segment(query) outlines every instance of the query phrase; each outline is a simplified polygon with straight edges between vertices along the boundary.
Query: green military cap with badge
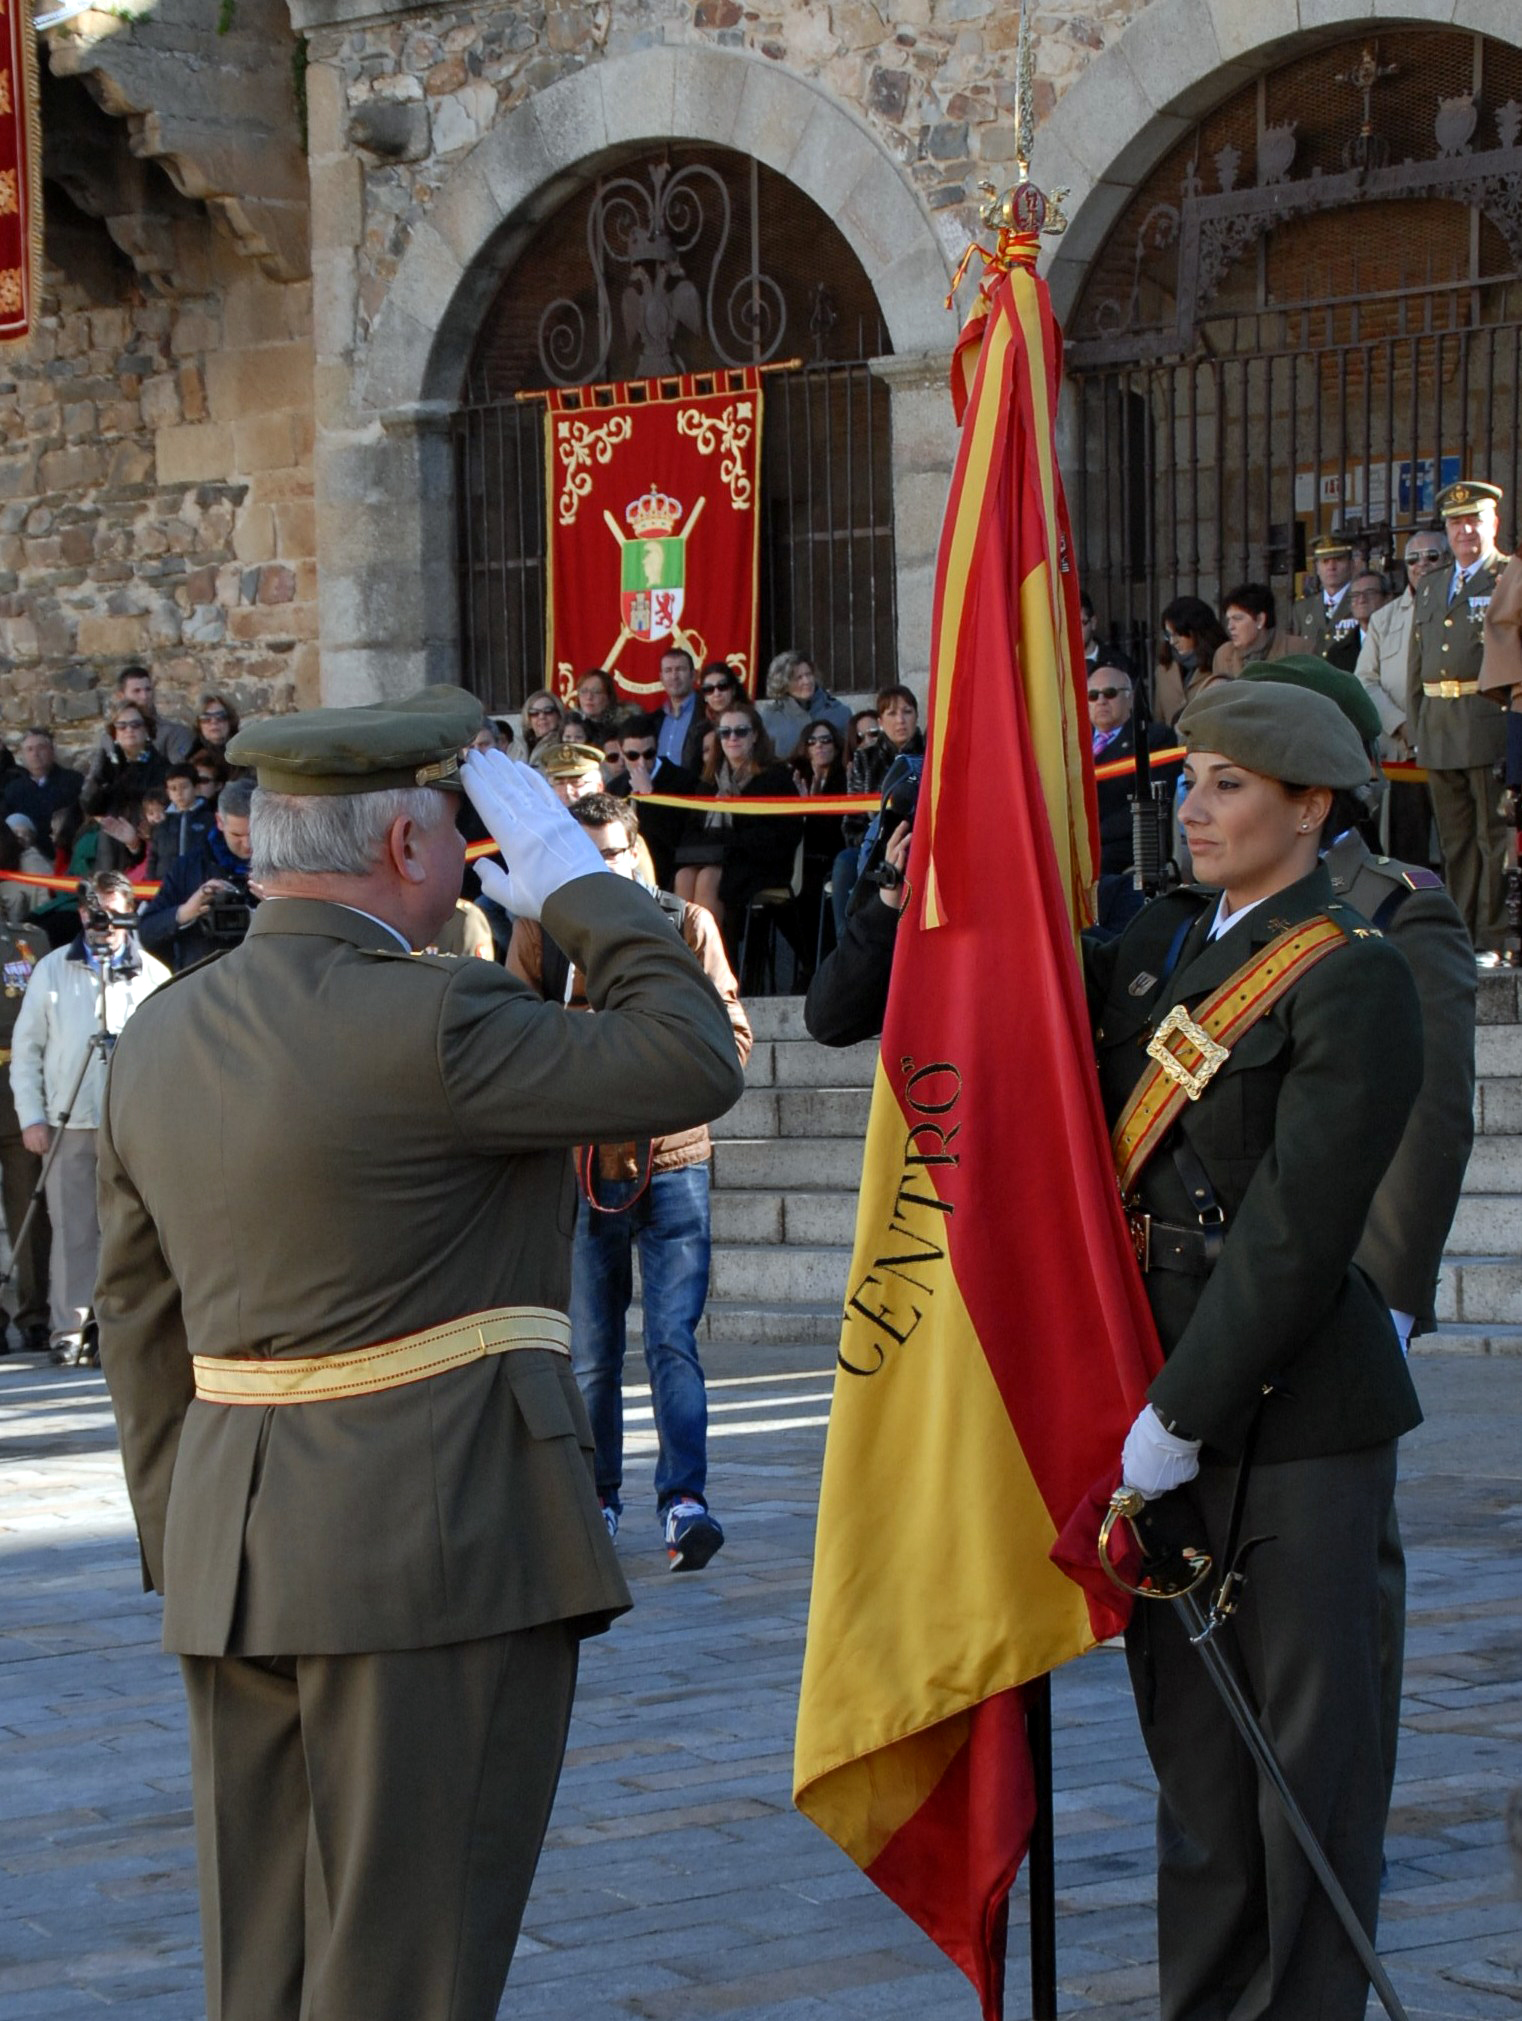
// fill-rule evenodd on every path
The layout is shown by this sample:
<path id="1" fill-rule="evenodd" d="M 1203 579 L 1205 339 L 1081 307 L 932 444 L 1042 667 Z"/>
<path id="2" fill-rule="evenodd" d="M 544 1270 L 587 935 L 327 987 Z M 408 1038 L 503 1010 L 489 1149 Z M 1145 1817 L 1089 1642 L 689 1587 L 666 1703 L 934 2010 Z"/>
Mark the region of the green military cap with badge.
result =
<path id="1" fill-rule="evenodd" d="M 576 742 L 555 742 L 537 746 L 530 758 L 531 765 L 549 778 L 577 778 L 596 774 L 599 778 L 606 753 L 600 748 Z"/>
<path id="2" fill-rule="evenodd" d="M 323 708 L 270 718 L 240 729 L 225 748 L 230 763 L 254 769 L 261 789 L 293 795 L 343 795 L 426 786 L 463 792 L 459 771 L 461 753 L 481 727 L 484 712 L 478 699 L 463 689 L 438 683 L 399 700 L 345 708 Z"/>
<path id="3" fill-rule="evenodd" d="M 1354 727 L 1334 701 L 1309 686 L 1240 678 L 1215 683 L 1190 700 L 1177 720 L 1175 730 L 1188 749 L 1214 753 L 1265 776 L 1300 787 L 1354 788 L 1369 781 L 1371 761 Z"/>
<path id="4" fill-rule="evenodd" d="M 1488 503 L 1498 508 L 1505 497 L 1502 488 L 1488 482 L 1465 479 L 1448 485 L 1438 493 L 1434 503 L 1436 512 L 1443 519 L 1472 514 Z"/>

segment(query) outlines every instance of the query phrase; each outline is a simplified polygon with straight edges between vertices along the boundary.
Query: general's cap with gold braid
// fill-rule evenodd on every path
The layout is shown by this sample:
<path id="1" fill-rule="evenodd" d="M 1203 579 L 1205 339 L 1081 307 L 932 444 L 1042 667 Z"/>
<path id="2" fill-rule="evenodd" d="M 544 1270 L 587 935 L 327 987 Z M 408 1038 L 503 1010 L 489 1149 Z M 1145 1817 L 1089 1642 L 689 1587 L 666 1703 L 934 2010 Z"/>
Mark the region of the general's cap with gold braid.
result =
<path id="1" fill-rule="evenodd" d="M 1438 515 L 1444 519 L 1474 513 L 1484 504 L 1500 505 L 1504 496 L 1502 489 L 1493 483 L 1474 480 L 1461 480 L 1447 486 L 1439 492 L 1434 502 Z"/>
<path id="2" fill-rule="evenodd" d="M 559 742 L 537 746 L 530 759 L 532 766 L 550 778 L 579 778 L 595 774 L 600 778 L 605 753 L 602 749 L 587 744 Z"/>
<path id="3" fill-rule="evenodd" d="M 1310 688 L 1269 681 L 1247 683 L 1233 680 L 1217 682 L 1190 700 L 1176 722 L 1176 733 L 1190 750 L 1216 754 L 1264 776 L 1301 787 L 1353 788 L 1367 782 L 1371 764 L 1354 727 L 1335 702 Z"/>
<path id="4" fill-rule="evenodd" d="M 473 695 L 453 686 L 434 684 L 398 701 L 347 708 L 323 708 L 269 719 L 240 729 L 226 747 L 230 763 L 255 767 L 260 788 L 295 795 L 345 795 L 421 786 L 463 791 L 459 775 L 460 755 L 483 723 L 482 705 Z"/>

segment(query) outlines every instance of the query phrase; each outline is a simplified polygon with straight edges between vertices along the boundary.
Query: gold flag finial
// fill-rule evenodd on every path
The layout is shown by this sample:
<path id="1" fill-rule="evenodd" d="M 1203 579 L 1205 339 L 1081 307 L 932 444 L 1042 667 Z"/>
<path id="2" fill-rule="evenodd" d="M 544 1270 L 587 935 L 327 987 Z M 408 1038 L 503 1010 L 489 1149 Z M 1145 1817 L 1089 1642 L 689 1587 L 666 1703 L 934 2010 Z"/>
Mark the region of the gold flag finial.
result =
<path id="1" fill-rule="evenodd" d="M 945 305 L 952 308 L 955 294 L 974 257 L 981 258 L 986 268 L 1006 273 L 1016 263 L 1033 264 L 1039 235 L 1060 235 L 1069 225 L 1061 207 L 1067 188 L 1054 189 L 1048 197 L 1029 177 L 1035 129 L 1033 44 L 1028 13 L 1028 0 L 1021 0 L 1017 46 L 1014 120 L 1017 174 L 1014 184 L 1002 191 L 989 180 L 978 185 L 984 199 L 979 208 L 980 222 L 997 235 L 993 252 L 974 241 L 964 253 Z"/>

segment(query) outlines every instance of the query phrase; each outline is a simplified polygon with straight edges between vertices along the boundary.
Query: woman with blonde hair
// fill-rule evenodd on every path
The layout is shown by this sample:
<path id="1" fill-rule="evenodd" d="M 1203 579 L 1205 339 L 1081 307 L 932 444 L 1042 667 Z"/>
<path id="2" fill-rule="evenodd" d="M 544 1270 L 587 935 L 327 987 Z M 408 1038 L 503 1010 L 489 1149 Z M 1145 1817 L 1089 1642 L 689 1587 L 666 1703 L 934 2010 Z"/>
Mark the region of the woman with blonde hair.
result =
<path id="1" fill-rule="evenodd" d="M 547 688 L 541 688 L 528 695 L 523 706 L 522 719 L 526 757 L 531 757 L 536 745 L 561 742 L 565 711 L 563 705 Z"/>

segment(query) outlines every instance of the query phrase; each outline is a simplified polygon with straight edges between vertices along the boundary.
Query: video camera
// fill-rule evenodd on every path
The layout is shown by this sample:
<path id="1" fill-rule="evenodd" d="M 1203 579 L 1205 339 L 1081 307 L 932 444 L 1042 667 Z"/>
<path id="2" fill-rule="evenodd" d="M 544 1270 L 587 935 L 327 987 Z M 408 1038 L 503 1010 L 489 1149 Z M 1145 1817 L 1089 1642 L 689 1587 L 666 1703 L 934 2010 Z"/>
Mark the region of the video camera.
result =
<path id="1" fill-rule="evenodd" d="M 80 883 L 77 894 L 77 903 L 84 914 L 84 931 L 87 941 L 100 947 L 107 944 L 112 934 L 118 931 L 135 932 L 137 925 L 136 914 L 114 914 L 106 908 L 88 883 Z"/>
<path id="2" fill-rule="evenodd" d="M 216 893 L 210 900 L 200 923 L 206 938 L 219 948 L 228 948 L 241 944 L 248 931 L 254 906 L 257 902 L 244 886 Z"/>
<path id="3" fill-rule="evenodd" d="M 863 887 L 897 888 L 903 881 L 903 872 L 886 860 L 886 847 L 899 826 L 906 823 L 912 827 L 916 812 L 923 762 L 923 756 L 903 754 L 893 760 L 884 778 L 878 812 L 873 818 L 863 842 L 864 856 L 858 882 Z"/>

